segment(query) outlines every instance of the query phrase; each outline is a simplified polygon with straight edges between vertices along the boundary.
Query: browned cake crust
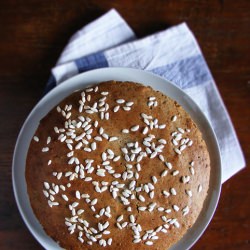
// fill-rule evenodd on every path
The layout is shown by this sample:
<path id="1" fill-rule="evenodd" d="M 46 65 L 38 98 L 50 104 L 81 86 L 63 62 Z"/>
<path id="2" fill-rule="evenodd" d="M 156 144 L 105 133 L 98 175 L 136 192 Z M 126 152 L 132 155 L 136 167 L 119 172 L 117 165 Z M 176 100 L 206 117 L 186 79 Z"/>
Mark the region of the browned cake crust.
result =
<path id="1" fill-rule="evenodd" d="M 26 181 L 31 204 L 35 214 L 47 233 L 65 249 L 100 249 L 103 245 L 107 249 L 167 249 L 179 240 L 195 222 L 201 210 L 208 191 L 210 172 L 210 161 L 206 145 L 198 128 L 189 116 L 180 105 L 163 94 L 148 87 L 136 83 L 111 81 L 105 82 L 80 92 L 75 92 L 63 101 L 42 119 L 29 148 L 26 165 Z"/>

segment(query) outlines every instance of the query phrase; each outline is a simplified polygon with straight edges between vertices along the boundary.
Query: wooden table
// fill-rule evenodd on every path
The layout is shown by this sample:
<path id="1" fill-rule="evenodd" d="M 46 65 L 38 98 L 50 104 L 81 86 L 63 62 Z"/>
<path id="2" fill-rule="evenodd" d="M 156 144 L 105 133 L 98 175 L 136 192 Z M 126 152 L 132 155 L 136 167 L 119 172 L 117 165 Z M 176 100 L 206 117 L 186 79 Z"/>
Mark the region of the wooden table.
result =
<path id="1" fill-rule="evenodd" d="M 20 216 L 14 199 L 11 182 L 11 165 L 13 150 L 18 133 L 26 117 L 40 98 L 51 69 L 70 36 L 82 26 L 93 20 L 113 7 L 117 9 L 134 30 L 139 37 L 144 36 L 179 23 L 186 21 L 194 33 L 204 53 L 205 57 L 215 79 L 220 92 L 234 124 L 248 164 L 250 159 L 250 135 L 249 131 L 250 123 L 250 7 L 250 1 L 218 1 L 145 1 L 141 0 L 135 1 L 130 0 L 118 1 L 95 0 L 89 1 L 78 0 L 72 1 L 62 0 L 58 1 L 44 0 L 37 1 L 31 0 L 22 1 L 16 0 L 1 0 L 0 7 L 0 112 L 1 117 L 0 126 L 0 238 L 0 249 L 41 249 L 41 247 L 32 236 L 26 227 Z M 246 168 L 224 184 L 218 208 L 212 221 L 205 233 L 192 249 L 250 249 L 250 232 L 249 228 L 250 216 L 249 196 L 250 192 L 249 183 L 250 169 Z"/>

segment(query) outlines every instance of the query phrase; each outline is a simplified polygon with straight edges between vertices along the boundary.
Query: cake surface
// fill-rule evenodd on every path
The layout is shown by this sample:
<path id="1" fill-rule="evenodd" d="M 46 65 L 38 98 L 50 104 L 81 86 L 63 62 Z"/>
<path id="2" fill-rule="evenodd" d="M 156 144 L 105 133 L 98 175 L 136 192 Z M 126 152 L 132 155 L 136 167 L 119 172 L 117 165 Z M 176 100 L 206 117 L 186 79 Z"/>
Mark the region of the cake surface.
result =
<path id="1" fill-rule="evenodd" d="M 26 162 L 26 176 L 27 188 L 32 208 L 36 216 L 46 232 L 50 236 L 64 249 L 99 249 L 103 247 L 107 249 L 167 249 L 180 240 L 187 231 L 194 223 L 199 215 L 208 192 L 210 173 L 210 163 L 209 154 L 201 133 L 189 115 L 179 104 L 163 94 L 143 85 L 135 83 L 109 81 L 75 92 L 60 103 L 47 114 L 41 121 L 30 144 Z"/>

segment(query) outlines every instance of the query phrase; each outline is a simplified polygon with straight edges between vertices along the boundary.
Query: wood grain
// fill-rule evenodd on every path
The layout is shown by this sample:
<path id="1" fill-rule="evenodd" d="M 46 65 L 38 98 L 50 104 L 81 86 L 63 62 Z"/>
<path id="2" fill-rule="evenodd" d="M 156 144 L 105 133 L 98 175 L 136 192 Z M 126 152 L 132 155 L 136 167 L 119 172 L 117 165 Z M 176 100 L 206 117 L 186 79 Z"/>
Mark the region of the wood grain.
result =
<path id="1" fill-rule="evenodd" d="M 249 133 L 250 117 L 250 45 L 250 1 L 246 0 L 232 1 L 201 1 L 189 0 L 177 1 L 123 0 L 119 1 L 97 0 L 86 1 L 82 0 L 69 1 L 63 0 L 25 0 L 2 0 L 0 4 L 0 115 L 1 119 L 0 130 L 0 249 L 42 249 L 26 228 L 17 209 L 13 194 L 11 180 L 11 164 L 14 147 L 17 136 L 23 122 L 35 104 L 40 98 L 51 68 L 55 63 L 63 48 L 72 34 L 84 25 L 93 20 L 111 8 L 116 8 L 131 26 L 139 37 L 147 35 L 181 22 L 186 21 L 194 33 L 204 54 L 235 127 L 248 164 L 250 159 Z M 249 200 L 250 192 L 249 185 L 250 169 L 246 168 L 224 184 L 218 208 L 212 221 L 205 233 L 192 249 L 225 249 L 229 250 L 238 249 L 250 249 L 249 236 L 250 213 Z"/>

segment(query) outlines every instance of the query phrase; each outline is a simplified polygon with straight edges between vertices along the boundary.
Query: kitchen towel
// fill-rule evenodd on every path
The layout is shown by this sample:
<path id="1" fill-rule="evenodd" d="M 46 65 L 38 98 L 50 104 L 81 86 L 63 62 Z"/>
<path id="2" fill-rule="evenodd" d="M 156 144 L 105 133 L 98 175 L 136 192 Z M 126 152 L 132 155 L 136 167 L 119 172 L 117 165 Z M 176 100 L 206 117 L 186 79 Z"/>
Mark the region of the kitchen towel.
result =
<path id="1" fill-rule="evenodd" d="M 206 63 L 198 44 L 192 32 L 185 23 L 180 24 L 138 40 L 132 30 L 116 10 L 112 9 L 101 17 L 89 24 L 85 26 L 74 35 L 72 37 L 62 53 L 56 65 L 52 70 L 51 76 L 46 88 L 47 93 L 51 89 L 65 80 L 78 74 L 90 70 L 105 67 L 129 67 L 149 71 L 161 76 L 173 82 L 190 96 L 198 105 L 204 113 L 212 126 L 217 137 L 220 149 L 222 161 L 222 182 L 224 182 L 245 166 L 245 160 L 234 129 L 232 123 L 218 91 L 213 78 Z"/>

